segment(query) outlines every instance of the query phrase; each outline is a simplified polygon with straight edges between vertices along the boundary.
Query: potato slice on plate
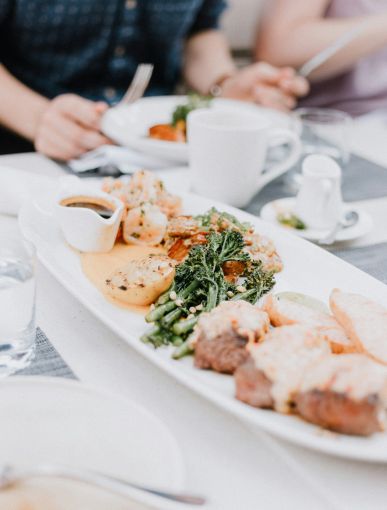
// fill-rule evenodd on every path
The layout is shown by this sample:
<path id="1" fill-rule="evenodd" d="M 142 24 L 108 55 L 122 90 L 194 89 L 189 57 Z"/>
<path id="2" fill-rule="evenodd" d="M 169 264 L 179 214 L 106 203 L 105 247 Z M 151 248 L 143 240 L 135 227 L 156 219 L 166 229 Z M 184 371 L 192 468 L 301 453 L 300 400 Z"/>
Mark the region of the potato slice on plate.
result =
<path id="1" fill-rule="evenodd" d="M 105 281 L 108 294 L 120 301 L 134 305 L 148 305 L 154 302 L 160 294 L 167 290 L 172 283 L 175 275 L 175 262 L 166 255 L 159 254 L 155 254 L 142 258 L 132 260 L 125 265 L 115 270 L 109 278 Z"/>
<path id="2" fill-rule="evenodd" d="M 387 309 L 377 303 L 358 294 L 346 293 L 338 289 L 334 289 L 331 294 L 330 299 L 330 305 L 332 312 L 347 334 L 357 347 L 359 351 L 363 351 L 377 361 L 387 366 Z"/>
<path id="3" fill-rule="evenodd" d="M 272 325 L 277 326 L 282 326 L 296 324 L 306 325 L 319 331 L 320 333 L 330 345 L 332 352 L 338 354 L 357 351 L 356 346 L 347 335 L 344 329 L 334 317 L 330 315 L 328 310 L 323 303 L 311 297 L 297 293 L 284 293 L 271 294 L 267 297 L 263 308 L 268 314 Z"/>

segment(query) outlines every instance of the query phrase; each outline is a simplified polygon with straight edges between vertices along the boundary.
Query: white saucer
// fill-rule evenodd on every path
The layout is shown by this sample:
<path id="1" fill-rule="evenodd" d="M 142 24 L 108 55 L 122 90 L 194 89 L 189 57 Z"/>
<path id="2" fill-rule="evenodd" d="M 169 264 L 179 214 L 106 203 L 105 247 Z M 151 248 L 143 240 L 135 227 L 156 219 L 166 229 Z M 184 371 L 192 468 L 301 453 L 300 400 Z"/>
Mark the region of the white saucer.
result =
<path id="1" fill-rule="evenodd" d="M 294 209 L 296 199 L 293 197 L 275 200 L 268 203 L 261 209 L 260 217 L 264 220 L 275 224 L 278 226 L 303 238 L 312 241 L 317 241 L 326 236 L 330 232 L 327 230 L 313 229 L 307 228 L 304 230 L 300 230 L 282 225 L 277 219 L 277 215 L 280 213 L 292 212 Z M 374 224 L 372 218 L 368 213 L 361 209 L 348 204 L 344 206 L 344 211 L 351 210 L 355 211 L 359 214 L 359 219 L 357 223 L 351 227 L 346 228 L 339 231 L 336 238 L 336 242 L 347 241 L 353 240 L 363 236 L 372 230 Z"/>

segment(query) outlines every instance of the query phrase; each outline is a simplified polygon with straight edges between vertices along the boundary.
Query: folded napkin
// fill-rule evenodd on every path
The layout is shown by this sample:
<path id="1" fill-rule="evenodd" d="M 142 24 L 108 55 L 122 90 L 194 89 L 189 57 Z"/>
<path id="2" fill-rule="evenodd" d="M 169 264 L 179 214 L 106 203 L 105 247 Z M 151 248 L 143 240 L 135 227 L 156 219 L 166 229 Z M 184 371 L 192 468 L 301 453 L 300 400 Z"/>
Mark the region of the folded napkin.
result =
<path id="1" fill-rule="evenodd" d="M 105 145 L 87 153 L 76 159 L 71 160 L 66 164 L 72 171 L 79 174 L 85 172 L 99 168 L 106 165 L 116 165 L 122 173 L 132 173 L 141 168 L 145 168 L 151 170 L 156 170 L 164 168 L 168 168 L 174 166 L 173 162 L 163 161 L 156 157 L 137 152 L 129 148 L 111 145 Z"/>
<path id="2" fill-rule="evenodd" d="M 37 195 L 54 193 L 58 186 L 58 178 L 46 176 L 5 166 L 0 166 L 0 214 L 17 215 L 20 208 L 23 203 Z"/>

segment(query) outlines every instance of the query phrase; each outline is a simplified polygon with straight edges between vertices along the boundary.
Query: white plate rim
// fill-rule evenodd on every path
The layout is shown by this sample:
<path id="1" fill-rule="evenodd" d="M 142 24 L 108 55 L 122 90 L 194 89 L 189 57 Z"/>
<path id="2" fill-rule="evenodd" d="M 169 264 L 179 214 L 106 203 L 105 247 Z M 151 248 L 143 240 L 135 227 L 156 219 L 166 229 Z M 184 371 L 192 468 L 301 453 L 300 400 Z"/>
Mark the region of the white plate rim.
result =
<path id="1" fill-rule="evenodd" d="M 116 322 L 106 315 L 102 318 L 96 307 L 82 296 L 76 293 L 70 282 L 57 273 L 56 269 L 46 257 L 38 251 L 38 257 L 43 264 L 58 281 L 95 316 L 102 321 L 116 334 L 137 351 L 157 366 L 200 396 L 210 401 L 224 411 L 253 426 L 258 427 L 271 434 L 279 437 L 294 444 L 327 454 L 348 459 L 381 463 L 387 463 L 387 454 L 379 451 L 371 455 L 360 448 L 356 449 L 339 441 L 326 440 L 332 436 L 348 437 L 332 434 L 324 438 L 323 434 L 303 434 L 290 428 L 290 434 L 286 427 L 282 427 L 281 423 L 269 424 L 265 423 L 265 419 L 258 418 L 269 411 L 252 408 L 236 400 L 223 396 L 215 389 L 205 386 L 203 382 L 187 375 L 182 371 L 174 370 L 172 363 L 154 353 L 158 351 L 151 349 L 138 339 L 128 334 L 125 335 Z M 262 222 L 262 220 L 248 213 L 215 201 L 210 202 L 219 209 L 227 210 L 233 214 L 245 216 L 246 220 Z M 291 242 L 306 243 L 310 249 L 318 250 L 322 249 L 281 229 L 281 234 Z M 334 259 L 338 265 L 350 267 L 352 271 L 365 275 L 361 270 L 323 250 L 326 257 Z M 23 232 L 23 215 L 28 214 L 28 208 L 32 206 L 32 202 L 24 204 L 19 215 L 19 224 Z M 180 193 L 183 203 L 188 197 L 192 199 L 207 200 L 190 193 Z M 370 275 L 365 276 L 373 280 L 385 288 L 385 285 Z M 277 229 L 281 228 L 270 223 L 271 227 Z M 318 433 L 320 428 L 314 427 Z"/>

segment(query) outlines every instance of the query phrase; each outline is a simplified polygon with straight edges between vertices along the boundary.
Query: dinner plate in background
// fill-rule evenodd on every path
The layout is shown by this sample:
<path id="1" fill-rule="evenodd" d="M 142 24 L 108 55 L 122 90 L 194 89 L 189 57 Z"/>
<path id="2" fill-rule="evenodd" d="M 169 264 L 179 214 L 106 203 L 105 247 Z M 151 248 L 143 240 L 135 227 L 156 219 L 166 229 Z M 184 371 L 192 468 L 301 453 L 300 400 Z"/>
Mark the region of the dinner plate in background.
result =
<path id="1" fill-rule="evenodd" d="M 110 138 L 117 143 L 147 154 L 171 161 L 182 163 L 188 163 L 188 147 L 186 143 L 172 142 L 148 138 L 148 130 L 152 125 L 171 123 L 172 114 L 176 107 L 187 102 L 187 96 L 161 96 L 142 98 L 131 105 L 112 108 L 105 113 L 102 120 L 102 131 Z M 286 114 L 270 109 L 240 101 L 219 98 L 212 100 L 210 107 L 224 110 L 258 112 L 268 118 L 272 126 L 285 128 L 290 126 L 290 118 Z"/>
<path id="2" fill-rule="evenodd" d="M 111 394 L 92 389 L 78 382 L 44 377 L 14 377 L 0 382 L 0 463 L 8 463 L 23 467 L 44 463 L 57 463 L 69 467 L 90 469 L 148 486 L 174 491 L 183 490 L 184 468 L 181 454 L 175 439 L 164 424 L 143 408 L 127 400 Z M 148 503 L 155 500 L 134 490 L 132 509 L 155 508 Z M 172 505 L 159 497 L 157 508 L 168 509 Z M 120 496 L 121 505 L 109 502 L 109 510 L 122 510 L 122 500 Z M 50 488 L 50 479 L 45 479 L 45 484 Z M 0 508 L 4 508 L 1 504 L 2 493 L 0 491 Z M 104 493 L 101 497 L 114 497 Z M 85 505 L 81 507 L 88 510 L 89 506 Z M 47 510 L 52 508 L 46 505 Z"/>

